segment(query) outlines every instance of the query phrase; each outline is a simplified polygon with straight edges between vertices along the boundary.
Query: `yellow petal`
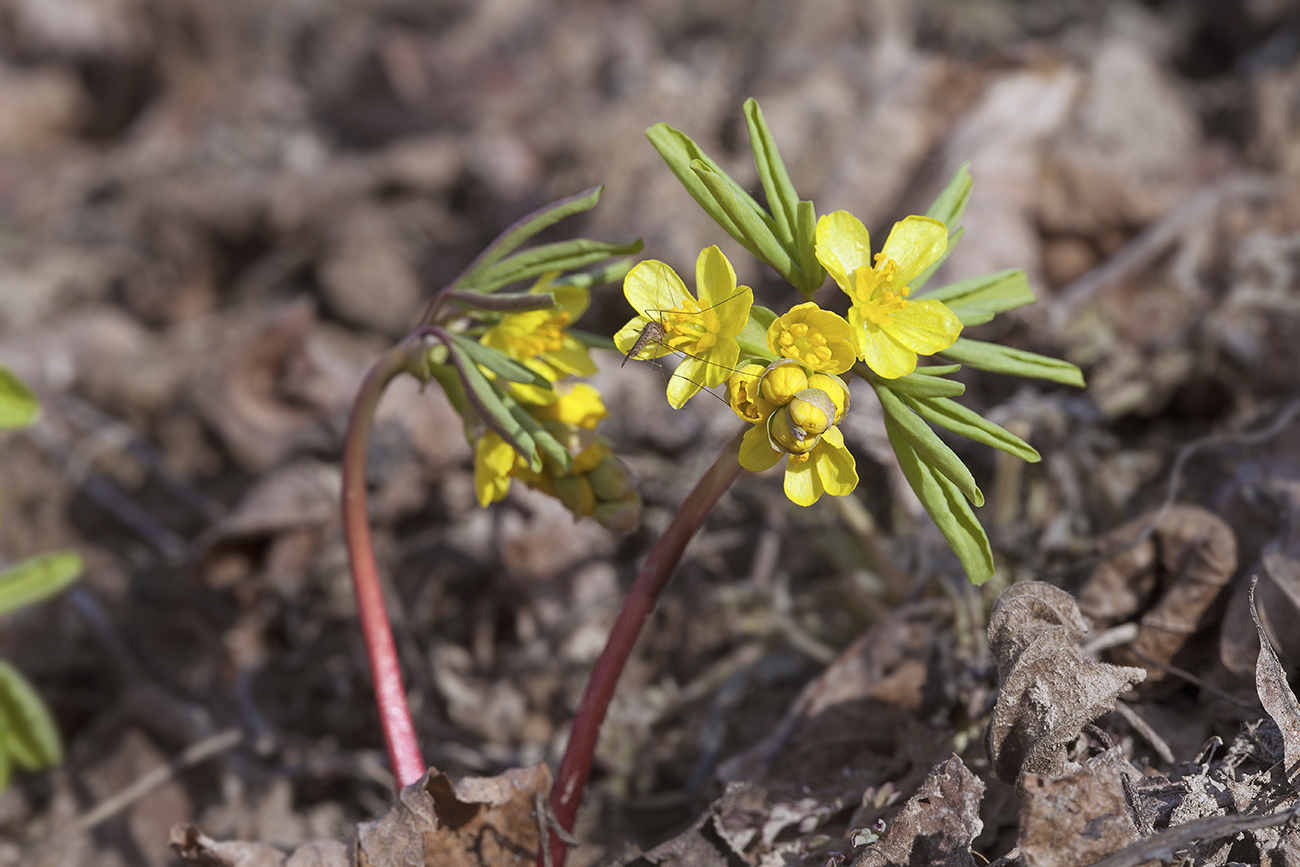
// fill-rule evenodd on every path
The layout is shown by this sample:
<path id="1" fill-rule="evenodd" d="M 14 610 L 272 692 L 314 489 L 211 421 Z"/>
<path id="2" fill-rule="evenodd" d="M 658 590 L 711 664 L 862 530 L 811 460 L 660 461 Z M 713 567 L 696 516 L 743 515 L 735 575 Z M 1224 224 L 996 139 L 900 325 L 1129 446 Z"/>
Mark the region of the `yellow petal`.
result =
<path id="1" fill-rule="evenodd" d="M 947 247 L 948 231 L 945 224 L 936 219 L 920 216 L 910 216 L 894 225 L 881 251 L 887 259 L 892 259 L 899 265 L 899 271 L 895 277 L 895 284 L 900 287 L 909 285 L 911 281 L 942 256 Z"/>
<path id="2" fill-rule="evenodd" d="M 732 266 L 717 246 L 711 246 L 701 251 L 697 259 L 696 276 L 696 286 L 701 308 L 714 307 L 730 299 L 737 291 L 736 277 Z"/>
<path id="3" fill-rule="evenodd" d="M 784 491 L 791 501 L 802 506 L 810 506 L 818 500 L 824 491 L 822 484 L 811 458 L 797 461 L 792 458 L 787 464 L 784 480 Z"/>
<path id="4" fill-rule="evenodd" d="M 839 286 L 847 291 L 850 284 L 850 275 L 860 267 L 872 265 L 869 234 L 860 220 L 848 212 L 840 210 L 823 216 L 817 221 L 815 256 Z"/>
<path id="5" fill-rule="evenodd" d="M 701 390 L 707 363 L 688 356 L 677 368 L 669 378 L 666 392 L 669 403 L 674 409 L 681 409 L 687 401 Z"/>
<path id="6" fill-rule="evenodd" d="M 890 322 L 880 327 L 898 344 L 916 353 L 930 355 L 951 347 L 961 333 L 962 325 L 956 315 L 940 301 L 923 299 L 910 302 L 905 308 L 893 314 Z"/>
<path id="7" fill-rule="evenodd" d="M 625 297 L 642 316 L 657 321 L 662 320 L 662 311 L 673 309 L 690 296 L 682 280 L 667 264 L 657 260 L 646 260 L 634 267 L 625 278 L 624 287 Z"/>
<path id="8" fill-rule="evenodd" d="M 824 434 L 816 449 L 812 453 L 812 461 L 816 466 L 818 477 L 826 493 L 835 496 L 846 496 L 855 490 L 859 482 L 854 459 L 848 449 L 844 447 L 842 436 L 837 428 L 832 428 L 836 435 L 832 437 Z"/>
<path id="9" fill-rule="evenodd" d="M 741 332 L 749 320 L 753 302 L 753 292 L 748 286 L 740 286 L 728 297 L 719 301 L 713 309 L 718 317 L 718 338 L 723 339 L 733 338 Z"/>
<path id="10" fill-rule="evenodd" d="M 743 438 L 739 455 L 739 463 L 747 470 L 758 472 L 771 468 L 781 459 L 783 453 L 771 448 L 766 430 L 766 424 L 756 424 L 747 431 Z"/>
<path id="11" fill-rule="evenodd" d="M 893 379 L 908 375 L 915 370 L 917 363 L 917 353 L 901 345 L 890 337 L 884 330 L 868 325 L 862 332 L 862 350 L 860 357 L 876 374 L 884 378 Z"/>
<path id="12" fill-rule="evenodd" d="M 485 507 L 504 498 L 508 489 L 510 480 L 509 471 L 513 467 L 515 454 L 513 448 L 495 433 L 488 432 L 476 443 L 474 481 L 477 496 L 480 506 Z"/>
<path id="13" fill-rule="evenodd" d="M 636 343 L 641 336 L 645 328 L 653 321 L 645 316 L 638 316 L 630 321 L 614 335 L 614 341 L 617 348 L 626 355 Z M 672 352 L 671 348 L 658 341 L 652 341 L 645 344 L 635 357 L 641 360 L 648 360 L 661 357 Z"/>
<path id="14" fill-rule="evenodd" d="M 590 291 L 583 287 L 570 285 L 552 286 L 548 283 L 544 288 L 539 289 L 540 283 L 530 291 L 536 292 L 541 291 L 553 292 L 557 303 L 561 309 L 570 314 L 570 321 L 576 321 L 587 308 L 590 302 Z"/>
<path id="15" fill-rule="evenodd" d="M 596 374 L 598 367 L 589 356 L 589 348 L 570 335 L 566 334 L 563 339 L 562 345 L 560 349 L 542 354 L 542 360 L 566 374 L 577 376 L 590 376 Z M 547 377 L 554 381 L 557 377 Z"/>

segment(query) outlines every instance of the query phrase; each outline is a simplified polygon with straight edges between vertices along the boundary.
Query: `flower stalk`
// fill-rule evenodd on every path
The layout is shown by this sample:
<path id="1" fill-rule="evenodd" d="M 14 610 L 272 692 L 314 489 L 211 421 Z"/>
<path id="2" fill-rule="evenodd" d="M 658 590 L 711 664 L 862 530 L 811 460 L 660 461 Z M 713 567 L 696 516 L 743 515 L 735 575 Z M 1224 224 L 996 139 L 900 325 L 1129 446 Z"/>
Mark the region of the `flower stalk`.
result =
<path id="1" fill-rule="evenodd" d="M 353 406 L 344 442 L 342 481 L 342 515 L 353 585 L 372 678 L 375 698 L 391 766 L 399 789 L 421 779 L 426 768 L 419 746 L 405 691 L 396 648 L 385 605 L 373 544 L 367 507 L 366 453 L 376 408 L 387 384 L 398 375 L 408 370 L 413 356 L 419 349 L 419 342 L 409 338 L 395 346 L 378 359 L 365 376 Z"/>
<path id="2" fill-rule="evenodd" d="M 642 629 L 678 564 L 685 548 L 720 497 L 737 479 L 742 469 L 738 461 L 743 432 L 733 437 L 684 502 L 646 559 L 627 597 L 612 629 L 606 645 L 595 665 L 573 724 L 566 750 L 559 766 L 550 799 L 550 807 L 558 825 L 571 832 L 590 772 L 599 733 L 618 681 Z M 550 848 L 550 865 L 563 867 L 568 847 L 553 830 L 541 844 Z M 544 852 L 538 852 L 538 866 L 547 863 Z"/>

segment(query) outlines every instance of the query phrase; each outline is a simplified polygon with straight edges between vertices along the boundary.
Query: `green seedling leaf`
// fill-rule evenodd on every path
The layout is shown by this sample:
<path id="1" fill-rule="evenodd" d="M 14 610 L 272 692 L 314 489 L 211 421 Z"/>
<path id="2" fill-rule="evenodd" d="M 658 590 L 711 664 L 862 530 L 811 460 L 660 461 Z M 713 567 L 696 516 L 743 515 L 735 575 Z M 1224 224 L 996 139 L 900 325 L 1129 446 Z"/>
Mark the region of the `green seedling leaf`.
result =
<path id="1" fill-rule="evenodd" d="M 797 211 L 800 202 L 758 103 L 752 97 L 744 102 L 744 107 L 751 147 L 760 181 L 764 190 L 772 218 L 772 228 L 777 239 L 788 249 L 793 247 L 798 220 Z"/>
<path id="2" fill-rule="evenodd" d="M 1082 388 L 1085 384 L 1080 369 L 1074 365 L 1062 360 L 986 342 L 961 337 L 951 347 L 938 353 L 944 357 L 978 369 L 999 373 L 1042 379 Z"/>
<path id="3" fill-rule="evenodd" d="M 813 294 L 825 281 L 826 271 L 816 258 L 815 251 L 816 214 L 812 202 L 806 200 L 798 202 L 795 248 L 800 267 L 799 282 L 795 284 L 807 300 L 811 300 Z"/>
<path id="4" fill-rule="evenodd" d="M 46 705 L 29 683 L 10 663 L 0 660 L 0 714 L 5 720 L 5 751 L 14 762 L 25 769 L 32 770 L 53 766 L 63 761 L 63 753 L 58 730 Z"/>
<path id="5" fill-rule="evenodd" d="M 935 396 L 923 396 L 903 394 L 902 399 L 905 404 L 926 420 L 967 438 L 1005 451 L 1031 463 L 1039 462 L 1042 458 L 1036 450 L 1020 438 L 968 408 L 945 397 Z"/>
<path id="6" fill-rule="evenodd" d="M 7 368 L 0 365 L 0 429 L 9 429 L 25 427 L 35 422 L 40 412 L 39 402 L 35 394 L 16 376 Z"/>
<path id="7" fill-rule="evenodd" d="M 1024 270 L 1012 269 L 947 285 L 926 294 L 925 298 L 943 301 L 958 317 L 964 326 L 973 326 L 991 320 L 995 315 L 1036 301 L 1036 297 L 1030 288 Z"/>
<path id="8" fill-rule="evenodd" d="M 733 188 L 734 182 L 712 171 L 700 161 L 692 162 L 692 168 L 703 184 L 741 233 L 737 240 L 748 250 L 789 280 L 795 264 L 789 253 L 781 244 L 774 232 L 770 216 L 752 206 L 753 200 L 747 196 L 738 196 Z"/>
<path id="9" fill-rule="evenodd" d="M 713 173 L 730 185 L 733 193 L 740 201 L 745 201 L 753 212 L 758 213 L 762 210 L 756 201 L 736 183 L 686 135 L 665 123 L 658 123 L 647 129 L 646 136 L 691 196 L 727 233 L 742 244 L 747 244 L 745 236 L 728 215 L 693 169 L 693 162 L 701 162 Z"/>
<path id="10" fill-rule="evenodd" d="M 474 362 L 446 332 L 437 328 L 434 333 L 447 345 L 450 357 L 456 368 L 468 401 L 489 429 L 496 433 L 530 463 L 530 469 L 539 473 L 542 467 L 541 457 L 534 439 L 515 417 L 503 400 L 505 396 L 487 379 Z"/>
<path id="11" fill-rule="evenodd" d="M 887 387 L 899 395 L 913 397 L 947 397 L 961 395 L 965 390 L 964 384 L 930 374 L 923 374 L 919 371 L 904 377 L 888 380 Z"/>
<path id="12" fill-rule="evenodd" d="M 925 215 L 941 221 L 948 227 L 950 235 L 950 247 L 955 245 L 954 235 L 959 231 L 961 220 L 969 200 L 972 184 L 969 163 L 964 163 L 959 167 L 950 181 L 936 198 Z"/>
<path id="13" fill-rule="evenodd" d="M 582 344 L 590 348 L 605 349 L 617 351 L 617 347 L 613 340 L 609 337 L 571 328 L 568 333 Z"/>
<path id="14" fill-rule="evenodd" d="M 0 615 L 40 602 L 60 592 L 76 580 L 81 575 L 82 563 L 80 556 L 74 552 L 57 552 L 37 555 L 0 571 Z"/>
<path id="15" fill-rule="evenodd" d="M 905 477 L 964 568 L 969 580 L 976 585 L 984 584 L 993 574 L 994 564 L 991 547 L 985 531 L 959 488 L 921 457 L 912 446 L 911 442 L 891 416 L 886 413 L 885 422 L 887 434 Z"/>
<path id="16" fill-rule="evenodd" d="M 464 353 L 478 364 L 509 381 L 549 389 L 553 386 L 549 380 L 510 357 L 500 350 L 483 344 L 455 333 L 447 332 L 447 337 Z"/>
<path id="17" fill-rule="evenodd" d="M 557 309 L 554 292 L 532 293 L 504 293 L 488 294 L 459 290 L 448 293 L 448 297 L 465 307 L 477 310 L 506 313 Z"/>
<path id="18" fill-rule="evenodd" d="M 468 287 L 476 283 L 481 272 L 487 269 L 537 234 L 568 216 L 589 210 L 596 205 L 604 186 L 596 186 L 571 196 L 563 198 L 528 215 L 509 227 L 480 254 L 452 284 L 458 287 Z"/>
<path id="19" fill-rule="evenodd" d="M 588 266 L 614 256 L 627 256 L 639 252 L 644 244 L 639 240 L 622 243 L 602 242 L 585 239 L 577 239 L 538 246 L 513 255 L 476 273 L 472 280 L 463 285 L 472 292 L 491 293 L 506 285 L 532 279 L 548 272 L 568 271 Z"/>
<path id="20" fill-rule="evenodd" d="M 945 365 L 926 365 L 917 367 L 913 375 L 938 376 L 946 376 L 961 369 L 961 364 L 949 364 Z"/>
<path id="21" fill-rule="evenodd" d="M 976 507 L 984 504 L 984 498 L 970 471 L 957 455 L 938 436 L 926 423 L 906 406 L 900 396 L 892 391 L 892 387 L 880 381 L 872 383 L 880 399 L 886 418 L 892 420 L 900 435 L 906 438 L 912 449 L 923 461 L 954 484 Z"/>

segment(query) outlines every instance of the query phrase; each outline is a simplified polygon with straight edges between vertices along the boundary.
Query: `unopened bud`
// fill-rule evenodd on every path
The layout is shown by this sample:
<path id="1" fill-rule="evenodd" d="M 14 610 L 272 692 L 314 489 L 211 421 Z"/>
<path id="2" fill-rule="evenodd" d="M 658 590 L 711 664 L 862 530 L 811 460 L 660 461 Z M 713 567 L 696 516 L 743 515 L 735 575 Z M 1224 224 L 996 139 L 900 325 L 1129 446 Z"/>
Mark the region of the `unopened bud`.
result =
<path id="1" fill-rule="evenodd" d="M 733 372 L 727 381 L 727 396 L 729 404 L 738 416 L 752 424 L 761 421 L 771 410 L 772 404 L 761 396 L 759 384 L 765 369 L 762 365 L 750 363 Z"/>
<path id="2" fill-rule="evenodd" d="M 642 508 L 641 500 L 634 491 L 627 497 L 613 501 L 600 503 L 595 507 L 594 515 L 597 521 L 604 527 L 613 532 L 623 533 L 633 531 L 640 525 Z"/>
<path id="3" fill-rule="evenodd" d="M 591 485 L 585 476 L 559 476 L 554 479 L 555 496 L 575 515 L 581 517 L 592 515 L 596 506 L 596 497 Z"/>
<path id="4" fill-rule="evenodd" d="M 635 492 L 635 481 L 631 473 L 623 463 L 611 453 L 606 455 L 601 463 L 586 475 L 598 500 L 602 502 L 620 500 Z"/>
<path id="5" fill-rule="evenodd" d="M 834 402 L 826 392 L 817 388 L 808 388 L 798 393 L 786 408 L 791 424 L 800 428 L 809 436 L 818 436 L 826 431 L 835 421 L 836 409 Z"/>
<path id="6" fill-rule="evenodd" d="M 769 439 L 779 448 L 793 455 L 808 454 L 820 439 L 820 434 L 810 434 L 802 428 L 791 422 L 788 405 L 773 413 L 768 423 Z"/>
<path id="7" fill-rule="evenodd" d="M 835 406 L 835 415 L 832 424 L 839 424 L 847 413 L 849 406 L 849 391 L 846 384 L 839 376 L 823 373 L 816 373 L 809 377 L 809 387 L 822 390 L 829 395 Z"/>
<path id="8" fill-rule="evenodd" d="M 781 359 L 768 366 L 762 378 L 760 387 L 762 396 L 775 405 L 786 405 L 794 395 L 808 387 L 808 377 L 801 365 L 790 359 Z"/>

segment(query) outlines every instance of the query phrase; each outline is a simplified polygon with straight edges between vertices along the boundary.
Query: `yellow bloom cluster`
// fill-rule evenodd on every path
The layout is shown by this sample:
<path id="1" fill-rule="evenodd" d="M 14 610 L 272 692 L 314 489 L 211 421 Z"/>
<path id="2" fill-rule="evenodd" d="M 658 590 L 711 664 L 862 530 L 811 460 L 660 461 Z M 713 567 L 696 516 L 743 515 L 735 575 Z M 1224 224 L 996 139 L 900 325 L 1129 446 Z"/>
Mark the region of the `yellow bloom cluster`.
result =
<path id="1" fill-rule="evenodd" d="M 860 359 L 881 378 L 894 379 L 914 372 L 918 358 L 951 347 L 962 329 L 957 316 L 938 300 L 910 300 L 910 283 L 941 260 L 947 248 L 947 226 L 929 217 L 909 217 L 894 226 L 880 253 L 872 258 L 867 230 L 854 215 L 840 211 L 821 217 L 816 226 L 816 258 L 851 300 L 848 320 L 811 302 L 799 304 L 778 318 L 768 310 L 765 347 L 753 329 L 752 291 L 737 285 L 733 268 L 716 246 L 702 251 L 697 262 L 698 300 L 669 266 L 659 261 L 642 262 L 625 278 L 625 294 L 639 314 L 614 336 L 617 347 L 629 357 L 647 360 L 674 353 L 683 357 L 666 390 L 670 404 L 678 409 L 699 390 L 727 382 L 727 401 L 738 416 L 753 426 L 743 439 L 739 462 L 748 470 L 765 470 L 786 457 L 785 490 L 791 501 L 809 506 L 826 493 L 839 497 L 853 492 L 858 482 L 855 463 L 837 426 L 848 410 L 849 392 L 842 378 Z"/>

